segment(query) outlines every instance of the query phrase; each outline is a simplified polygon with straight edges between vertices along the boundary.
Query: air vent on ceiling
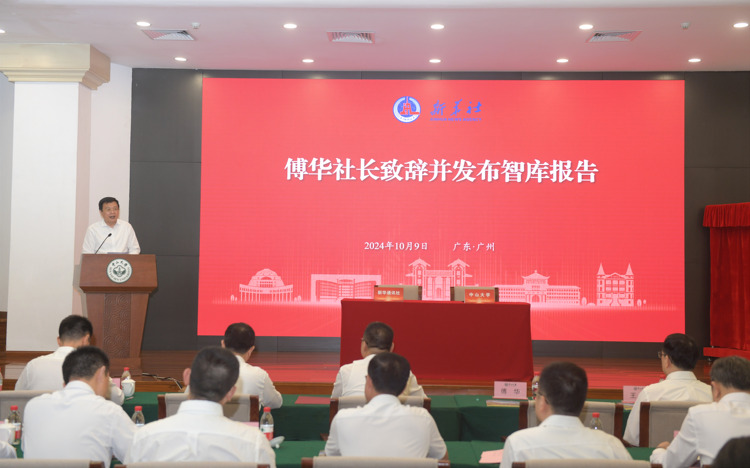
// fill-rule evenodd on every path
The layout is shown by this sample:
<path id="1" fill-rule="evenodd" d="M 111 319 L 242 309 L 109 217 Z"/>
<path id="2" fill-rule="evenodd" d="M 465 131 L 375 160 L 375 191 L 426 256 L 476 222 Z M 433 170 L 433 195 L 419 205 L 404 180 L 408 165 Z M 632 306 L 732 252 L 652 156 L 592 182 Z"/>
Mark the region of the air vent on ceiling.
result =
<path id="1" fill-rule="evenodd" d="M 143 32 L 149 37 L 154 40 L 167 41 L 191 41 L 195 39 L 185 30 L 168 30 L 144 29 Z"/>
<path id="2" fill-rule="evenodd" d="M 590 36 L 586 42 L 631 42 L 643 31 L 639 30 L 632 30 L 630 31 L 596 31 Z"/>
<path id="3" fill-rule="evenodd" d="M 328 37 L 330 42 L 343 43 L 359 43 L 370 44 L 374 43 L 374 32 L 354 31 L 328 31 Z"/>

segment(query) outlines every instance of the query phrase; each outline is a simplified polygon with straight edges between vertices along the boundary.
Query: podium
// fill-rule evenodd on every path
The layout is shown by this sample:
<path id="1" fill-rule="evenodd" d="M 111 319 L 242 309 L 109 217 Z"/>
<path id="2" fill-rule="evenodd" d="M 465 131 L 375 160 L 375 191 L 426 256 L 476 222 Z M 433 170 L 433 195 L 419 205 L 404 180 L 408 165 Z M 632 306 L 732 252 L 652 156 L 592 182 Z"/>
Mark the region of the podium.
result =
<path id="1" fill-rule="evenodd" d="M 149 295 L 157 286 L 156 260 L 154 255 L 100 254 L 83 254 L 81 264 L 80 287 L 86 294 L 87 315 L 92 324 L 94 332 L 91 343 L 105 350 L 113 367 L 128 366 L 134 368 L 140 368 L 140 355 Z"/>

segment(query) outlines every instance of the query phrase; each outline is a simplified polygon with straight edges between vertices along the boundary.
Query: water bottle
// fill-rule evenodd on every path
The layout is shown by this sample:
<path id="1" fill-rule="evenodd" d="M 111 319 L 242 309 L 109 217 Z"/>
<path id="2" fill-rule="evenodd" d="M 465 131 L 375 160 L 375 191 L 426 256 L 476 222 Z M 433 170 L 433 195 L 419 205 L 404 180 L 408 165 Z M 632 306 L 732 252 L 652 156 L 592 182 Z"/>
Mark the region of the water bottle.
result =
<path id="1" fill-rule="evenodd" d="M 262 415 L 260 419 L 260 429 L 262 433 L 266 436 L 269 441 L 273 439 L 274 429 L 274 423 L 273 418 L 271 414 L 271 410 L 269 407 L 265 407 Z"/>
<path id="2" fill-rule="evenodd" d="M 132 377 L 128 367 L 124 367 L 124 369 L 121 378 L 121 382 L 127 379 L 132 379 Z"/>
<path id="3" fill-rule="evenodd" d="M 2 391 L 3 377 L 1 371 L 0 374 L 0 391 Z"/>
<path id="4" fill-rule="evenodd" d="M 135 424 L 137 428 L 141 427 L 145 425 L 145 418 L 142 411 L 142 406 L 135 406 L 134 411 L 132 418 L 132 420 Z"/>
<path id="5" fill-rule="evenodd" d="M 602 423 L 600 417 L 600 413 L 598 412 L 593 412 L 591 421 L 589 425 L 590 428 L 596 430 L 603 430 Z"/>
<path id="6" fill-rule="evenodd" d="M 531 383 L 531 394 L 533 399 L 535 399 L 538 393 L 539 389 L 539 385 L 540 373 L 538 372 L 534 372 L 534 376 Z"/>
<path id="7" fill-rule="evenodd" d="M 12 405 L 10 408 L 11 411 L 7 421 L 15 426 L 15 437 L 12 445 L 19 445 L 22 433 L 22 421 L 20 413 L 17 405 Z"/>

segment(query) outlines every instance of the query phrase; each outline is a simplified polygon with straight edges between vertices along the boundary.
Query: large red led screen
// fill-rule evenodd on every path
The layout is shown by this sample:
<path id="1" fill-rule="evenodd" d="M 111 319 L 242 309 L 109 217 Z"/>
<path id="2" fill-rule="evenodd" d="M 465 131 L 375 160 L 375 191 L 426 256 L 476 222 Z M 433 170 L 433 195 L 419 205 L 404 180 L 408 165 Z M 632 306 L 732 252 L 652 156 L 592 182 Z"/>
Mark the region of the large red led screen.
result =
<path id="1" fill-rule="evenodd" d="M 229 322 L 246 321 L 264 336 L 339 336 L 341 298 L 372 298 L 374 284 L 420 284 L 424 300 L 449 300 L 450 286 L 498 286 L 501 301 L 531 303 L 532 336 L 534 340 L 661 341 L 666 334 L 684 330 L 683 154 L 684 88 L 683 81 L 500 81 L 222 79 L 203 80 L 203 104 L 198 334 L 221 335 Z"/>

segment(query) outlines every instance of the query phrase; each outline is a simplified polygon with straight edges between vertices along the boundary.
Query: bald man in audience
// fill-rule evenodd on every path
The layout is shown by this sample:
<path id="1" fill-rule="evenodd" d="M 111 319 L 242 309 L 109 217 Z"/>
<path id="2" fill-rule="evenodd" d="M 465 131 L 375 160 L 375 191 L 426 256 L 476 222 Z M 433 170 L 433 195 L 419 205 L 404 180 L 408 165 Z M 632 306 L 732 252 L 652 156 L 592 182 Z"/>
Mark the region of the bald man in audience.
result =
<path id="1" fill-rule="evenodd" d="M 372 322 L 366 328 L 361 343 L 361 354 L 363 358 L 341 367 L 334 383 L 332 398 L 344 396 L 364 395 L 365 379 L 369 363 L 376 354 L 394 351 L 394 333 L 391 327 L 381 322 Z M 427 397 L 414 375 L 410 373 L 408 381 L 402 394 L 408 396 Z"/>
<path id="2" fill-rule="evenodd" d="M 714 402 L 690 407 L 679 432 L 672 442 L 663 442 L 652 453 L 650 462 L 662 464 L 663 468 L 680 468 L 693 466 L 699 459 L 701 465 L 712 464 L 719 451 L 726 442 L 735 437 L 750 436 L 750 360 L 737 356 L 728 356 L 715 361 L 711 369 L 711 388 Z"/>
<path id="3" fill-rule="evenodd" d="M 608 459 L 631 460 L 631 456 L 619 440 L 603 431 L 584 427 L 579 417 L 586 400 L 588 384 L 586 372 L 574 363 L 568 362 L 554 362 L 545 367 L 540 375 L 539 388 L 535 401 L 536 417 L 542 422 L 539 426 L 520 430 L 510 435 L 506 440 L 503 453 L 501 468 L 511 468 L 514 462 L 536 459 Z"/>
<path id="4" fill-rule="evenodd" d="M 662 369 L 666 376 L 666 380 L 645 387 L 638 396 L 629 415 L 623 439 L 633 446 L 639 446 L 640 407 L 642 402 L 661 401 L 689 401 L 712 402 L 712 394 L 710 385 L 699 381 L 693 372 L 700 355 L 700 349 L 692 338 L 684 334 L 677 333 L 666 336 L 662 349 L 658 354 Z"/>
<path id="5" fill-rule="evenodd" d="M 325 449 L 325 454 L 331 456 L 380 456 L 418 458 L 447 458 L 447 448 L 431 415 L 424 408 L 402 405 L 397 396 L 403 392 L 410 375 L 410 366 L 406 359 L 394 353 L 385 352 L 374 355 L 369 361 L 364 393 L 368 404 L 362 407 L 340 410 L 333 419 Z"/>

